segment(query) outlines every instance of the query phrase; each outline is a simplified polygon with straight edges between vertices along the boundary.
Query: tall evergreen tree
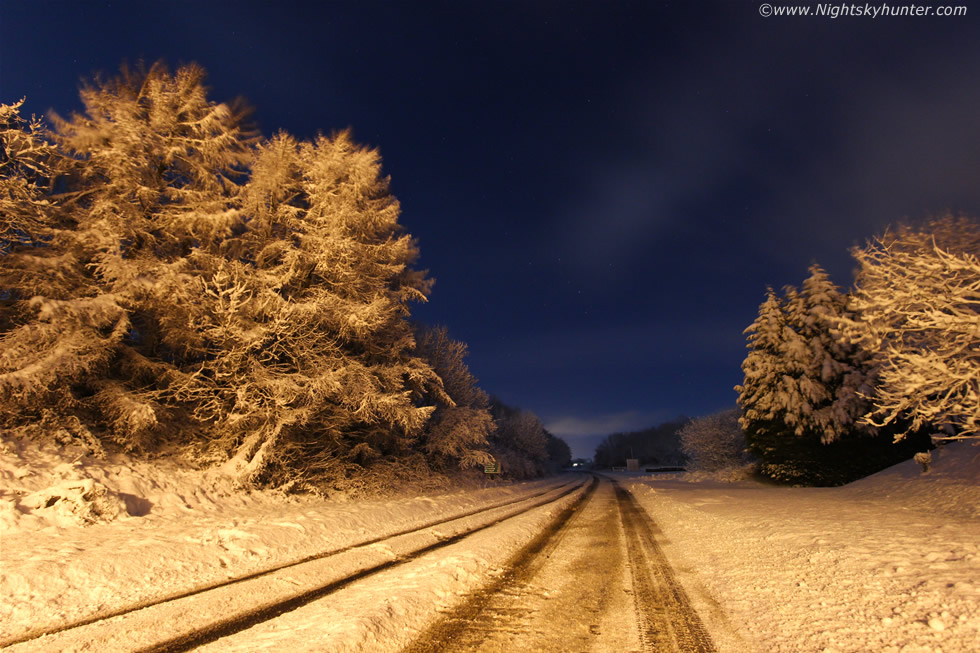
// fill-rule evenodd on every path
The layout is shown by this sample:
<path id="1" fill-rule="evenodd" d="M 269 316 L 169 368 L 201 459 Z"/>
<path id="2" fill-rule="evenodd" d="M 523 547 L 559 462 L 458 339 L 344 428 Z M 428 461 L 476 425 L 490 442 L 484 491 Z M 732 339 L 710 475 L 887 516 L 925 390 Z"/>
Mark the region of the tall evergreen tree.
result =
<path id="1" fill-rule="evenodd" d="M 282 133 L 260 147 L 244 196 L 242 232 L 225 239 L 226 260 L 203 276 L 201 283 L 206 302 L 196 324 L 211 351 L 187 392 L 198 397 L 200 416 L 215 421 L 221 449 L 236 450 L 225 469 L 245 482 L 292 474 L 299 467 L 308 478 L 327 478 L 410 453 L 435 407 L 419 402 L 429 389 L 443 390 L 439 376 L 417 355 L 407 303 L 425 299 L 430 283 L 410 266 L 418 255 L 414 242 L 398 223 L 399 207 L 381 170 L 378 152 L 355 145 L 347 132 L 303 144 Z"/>
<path id="2" fill-rule="evenodd" d="M 176 363 L 197 345 L 185 337 L 187 321 L 180 308 L 193 301 L 188 281 L 194 271 L 189 255 L 194 250 L 211 245 L 234 225 L 238 183 L 249 159 L 252 136 L 242 128 L 242 117 L 227 106 L 206 101 L 202 70 L 187 66 L 172 76 L 159 64 L 146 71 L 123 70 L 121 76 L 82 88 L 83 113 L 66 120 L 54 115 L 51 138 L 67 156 L 46 211 L 55 227 L 46 239 L 33 238 L 34 247 L 22 248 L 4 265 L 4 284 L 12 294 L 32 298 L 19 304 L 19 325 L 3 335 L 5 354 L 0 361 L 0 384 L 21 400 L 20 407 L 31 414 L 32 399 L 42 397 L 63 412 L 89 411 L 97 422 L 130 446 L 139 446 L 154 428 L 163 409 L 160 403 L 176 373 Z"/>
<path id="3" fill-rule="evenodd" d="M 781 432 L 785 430 L 783 417 L 791 397 L 786 391 L 785 384 L 784 354 L 785 348 L 784 339 L 788 326 L 782 303 L 773 289 L 768 287 L 765 301 L 760 305 L 758 317 L 746 330 L 749 351 L 742 365 L 744 382 L 735 388 L 739 395 L 738 400 L 743 412 L 740 424 L 744 429 L 764 432 Z"/>
<path id="4" fill-rule="evenodd" d="M 842 337 L 838 329 L 841 321 L 847 317 L 847 297 L 832 283 L 824 270 L 817 264 L 810 267 L 810 276 L 805 280 L 798 301 L 792 307 L 788 320 L 806 346 L 803 369 L 798 381 L 802 404 L 808 406 L 804 411 L 808 419 L 798 420 L 805 427 L 820 433 L 822 442 L 832 442 L 848 435 L 873 434 L 874 430 L 857 422 L 868 409 L 866 397 L 874 388 L 867 372 L 867 355 L 859 348 Z"/>
<path id="5" fill-rule="evenodd" d="M 801 292 L 791 287 L 786 288 L 786 299 L 781 303 L 771 289 L 757 319 L 748 329 L 750 351 L 743 365 L 745 383 L 736 387 L 743 414 L 740 420 L 749 450 L 761 459 L 761 472 L 778 480 L 820 484 L 837 484 L 854 479 L 912 455 L 906 448 L 895 448 L 859 420 L 868 407 L 866 396 L 873 390 L 873 380 L 868 374 L 866 353 L 843 338 L 839 331 L 841 321 L 847 319 L 846 300 L 819 266 L 813 265 Z"/>
<path id="6" fill-rule="evenodd" d="M 861 351 L 844 340 L 836 330 L 845 313 L 846 299 L 819 265 L 813 265 L 800 293 L 793 287 L 787 287 L 785 302 L 780 302 L 771 289 L 756 321 L 748 328 L 750 352 L 743 365 L 746 383 L 736 388 L 743 411 L 742 427 L 754 432 L 789 433 L 799 436 L 815 433 L 823 443 L 831 442 L 863 428 L 856 422 L 868 407 L 862 396 L 872 390 L 862 367 L 863 359 Z"/>

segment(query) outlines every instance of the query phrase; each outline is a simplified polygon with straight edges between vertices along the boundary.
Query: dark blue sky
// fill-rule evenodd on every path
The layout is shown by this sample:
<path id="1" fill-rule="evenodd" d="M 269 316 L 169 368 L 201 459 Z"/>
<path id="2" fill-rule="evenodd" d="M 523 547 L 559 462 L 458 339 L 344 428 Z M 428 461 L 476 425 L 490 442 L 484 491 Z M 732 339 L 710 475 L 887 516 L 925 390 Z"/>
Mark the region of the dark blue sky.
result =
<path id="1" fill-rule="evenodd" d="M 0 102 L 27 97 L 27 112 L 75 110 L 79 79 L 96 71 L 114 72 L 124 60 L 198 62 L 209 71 L 214 101 L 245 96 L 266 136 L 282 128 L 302 138 L 351 126 L 357 140 L 378 147 L 403 209 L 402 223 L 421 242 L 422 264 L 437 280 L 430 303 L 414 311 L 424 321 L 444 324 L 471 348 L 470 365 L 486 390 L 536 413 L 580 455 L 590 455 L 598 435 L 645 427 L 680 414 L 701 415 L 734 405 L 744 347 L 743 328 L 753 320 L 767 285 L 801 284 L 811 261 L 821 262 L 841 286 L 852 281 L 848 249 L 903 217 L 920 218 L 946 209 L 980 215 L 980 7 L 962 17 L 762 18 L 758 2 L 547 2 L 504 0 L 297 2 L 2 0 L 0 4 Z"/>

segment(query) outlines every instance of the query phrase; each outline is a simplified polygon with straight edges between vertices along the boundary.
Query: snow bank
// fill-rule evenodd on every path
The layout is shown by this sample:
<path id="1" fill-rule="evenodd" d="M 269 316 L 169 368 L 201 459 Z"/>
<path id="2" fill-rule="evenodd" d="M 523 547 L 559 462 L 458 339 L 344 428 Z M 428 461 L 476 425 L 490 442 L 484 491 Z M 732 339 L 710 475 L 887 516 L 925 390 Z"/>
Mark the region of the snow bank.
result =
<path id="1" fill-rule="evenodd" d="M 918 510 L 941 513 L 953 519 L 980 519 L 980 447 L 967 441 L 948 443 L 931 452 L 931 463 L 925 473 L 921 464 L 910 460 L 846 486 L 848 494 L 866 500 L 884 500 L 897 502 L 906 510 Z"/>
<path id="2" fill-rule="evenodd" d="M 962 441 L 935 451 L 929 473 L 922 474 L 922 467 L 911 460 L 840 488 L 786 488 L 749 483 L 688 482 L 652 478 L 623 480 L 663 529 L 666 553 L 676 568 L 691 570 L 683 580 L 691 593 L 719 603 L 753 650 L 794 653 L 802 651 L 973 652 L 980 637 L 980 520 L 978 516 L 980 449 Z"/>
<path id="3" fill-rule="evenodd" d="M 228 481 L 209 476 L 203 470 L 193 470 L 180 460 L 162 459 L 149 462 L 118 454 L 102 458 L 91 456 L 80 446 L 35 441 L 0 430 L 0 522 L 6 535 L 30 531 L 55 532 L 59 529 L 149 515 L 171 515 L 195 511 L 224 509 L 230 504 L 242 508 L 246 503 L 280 501 L 273 493 L 245 496 L 236 494 Z"/>
<path id="4" fill-rule="evenodd" d="M 19 505 L 41 514 L 53 522 L 70 525 L 111 521 L 126 513 L 126 505 L 117 495 L 89 477 L 82 479 L 66 481 L 30 494 L 20 500 Z"/>

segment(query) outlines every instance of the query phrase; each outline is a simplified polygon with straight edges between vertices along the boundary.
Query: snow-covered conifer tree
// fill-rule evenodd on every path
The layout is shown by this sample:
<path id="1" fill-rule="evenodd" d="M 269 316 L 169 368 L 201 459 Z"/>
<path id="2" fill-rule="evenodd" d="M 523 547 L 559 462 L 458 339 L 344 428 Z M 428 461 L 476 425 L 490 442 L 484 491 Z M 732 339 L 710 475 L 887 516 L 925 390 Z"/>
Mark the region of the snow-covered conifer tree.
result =
<path id="1" fill-rule="evenodd" d="M 228 106 L 207 101 L 201 69 L 188 65 L 171 76 L 161 64 L 144 71 L 124 70 L 117 78 L 84 86 L 81 95 L 85 111 L 66 120 L 53 115 L 54 131 L 49 135 L 66 155 L 56 195 L 49 197 L 52 214 L 60 227 L 32 249 L 19 251 L 4 267 L 5 282 L 28 301 L 20 303 L 20 324 L 3 335 L 5 353 L 0 361 L 0 384 L 21 400 L 21 409 L 31 412 L 30 397 L 54 393 L 64 413 L 82 406 L 126 445 L 139 446 L 158 422 L 182 360 L 203 355 L 184 308 L 196 302 L 192 280 L 197 273 L 194 257 L 200 258 L 239 222 L 236 206 L 239 184 L 251 155 L 252 136 L 242 127 L 241 116 Z"/>
<path id="2" fill-rule="evenodd" d="M 856 316 L 845 323 L 845 334 L 872 354 L 877 386 L 873 395 L 874 410 L 867 415 L 867 421 L 882 426 L 905 421 L 908 425 L 896 438 L 929 426 L 936 431 L 935 439 L 980 438 L 980 227 L 975 220 L 948 216 L 933 220 L 920 229 L 903 227 L 852 251 L 860 266 L 849 306 Z"/>
<path id="3" fill-rule="evenodd" d="M 868 430 L 857 423 L 868 407 L 865 395 L 871 391 L 872 386 L 866 370 L 867 354 L 841 336 L 838 330 L 841 320 L 847 317 L 846 306 L 847 299 L 831 281 L 823 269 L 817 264 L 810 267 L 810 276 L 804 282 L 799 303 L 803 312 L 789 315 L 789 319 L 806 345 L 806 365 L 798 381 L 801 398 L 810 407 L 803 412 L 810 418 L 799 420 L 804 427 L 819 432 L 823 442 L 831 442 L 850 434 Z"/>
<path id="4" fill-rule="evenodd" d="M 843 339 L 836 330 L 845 312 L 845 298 L 820 266 L 813 265 L 800 293 L 793 287 L 787 287 L 785 302 L 780 303 L 771 290 L 760 310 L 760 317 L 748 328 L 750 352 L 743 366 L 747 381 L 737 388 L 743 412 L 742 426 L 748 429 L 750 423 L 755 423 L 751 431 L 790 432 L 796 435 L 817 434 L 822 442 L 831 442 L 863 428 L 855 423 L 868 407 L 861 394 L 870 391 L 860 350 Z"/>
<path id="5" fill-rule="evenodd" d="M 55 131 L 47 135 L 17 117 L 16 107 L 3 108 L 2 187 L 13 208 L 4 205 L 3 312 L 0 324 L 0 383 L 6 415 L 32 421 L 42 404 L 66 416 L 79 415 L 130 447 L 152 446 L 155 435 L 193 432 L 197 454 L 219 462 L 243 484 L 337 479 L 391 459 L 412 461 L 408 467 L 425 474 L 420 445 L 431 445 L 447 456 L 476 457 L 489 420 L 461 385 L 447 394 L 440 377 L 416 350 L 408 303 L 425 299 L 431 282 L 412 266 L 418 255 L 416 244 L 398 223 L 399 205 L 391 193 L 376 151 L 356 145 L 347 133 L 300 143 L 283 133 L 260 145 L 238 109 L 208 101 L 200 67 L 187 66 L 172 75 L 158 64 L 147 71 L 130 71 L 82 89 L 84 112 L 69 119 L 54 117 Z M 473 407 L 468 445 L 419 441 L 438 400 L 451 407 L 454 391 Z M 58 174 L 57 195 L 49 181 Z"/>
<path id="6" fill-rule="evenodd" d="M 201 277 L 204 296 L 208 298 L 196 323 L 211 354 L 186 392 L 199 397 L 201 417 L 215 421 L 221 448 L 236 451 L 225 468 L 244 483 L 273 478 L 281 483 L 294 471 L 304 478 L 327 480 L 357 466 L 409 454 L 434 408 L 419 400 L 429 389 L 442 387 L 440 379 L 416 353 L 407 303 L 425 298 L 430 283 L 411 266 L 418 254 L 414 243 L 397 222 L 400 206 L 391 194 L 376 151 L 354 145 L 347 132 L 303 144 L 282 133 L 260 147 L 244 196 L 242 232 L 225 239 L 224 250 L 230 259 Z"/>
<path id="7" fill-rule="evenodd" d="M 3 422 L 11 425 L 31 418 L 40 420 L 43 409 L 54 408 L 45 413 L 45 421 L 58 426 L 58 416 L 78 408 L 79 402 L 69 387 L 105 366 L 129 325 L 124 312 L 114 303 L 90 292 L 80 272 L 77 257 L 71 250 L 72 223 L 64 204 L 51 194 L 54 180 L 70 164 L 53 143 L 39 120 L 26 121 L 18 114 L 22 102 L 0 107 L 1 150 L 0 157 L 0 289 L 0 387 Z"/>
<path id="8" fill-rule="evenodd" d="M 743 412 L 740 422 L 743 429 L 749 428 L 750 423 L 761 425 L 770 424 L 774 426 L 761 428 L 768 430 L 775 428 L 782 430 L 780 422 L 790 400 L 784 387 L 784 336 L 787 325 L 782 303 L 773 289 L 769 288 L 764 302 L 760 305 L 758 317 L 746 330 L 749 351 L 742 365 L 745 382 L 735 388 L 739 395 L 738 400 Z"/>
<path id="9" fill-rule="evenodd" d="M 487 436 L 494 430 L 494 422 L 489 410 L 489 397 L 480 389 L 465 363 L 467 348 L 464 343 L 450 339 L 446 327 L 432 327 L 418 326 L 417 331 L 417 350 L 430 365 L 442 381 L 442 393 L 438 387 L 432 393 L 436 409 L 424 432 L 421 446 L 435 460 L 452 459 L 462 466 L 483 465 L 491 461 L 491 457 L 487 452 Z"/>
<path id="10" fill-rule="evenodd" d="M 762 473 L 784 481 L 824 484 L 837 484 L 877 470 L 876 461 L 896 461 L 906 454 L 905 450 L 883 451 L 872 428 L 859 422 L 868 405 L 864 397 L 872 388 L 867 371 L 866 354 L 841 336 L 838 329 L 842 320 L 846 318 L 845 299 L 819 266 L 813 266 L 801 292 L 788 286 L 784 303 L 770 290 L 757 319 L 746 331 L 749 335 L 749 353 L 743 365 L 745 383 L 736 387 L 743 414 L 740 420 L 749 450 L 760 458 Z"/>

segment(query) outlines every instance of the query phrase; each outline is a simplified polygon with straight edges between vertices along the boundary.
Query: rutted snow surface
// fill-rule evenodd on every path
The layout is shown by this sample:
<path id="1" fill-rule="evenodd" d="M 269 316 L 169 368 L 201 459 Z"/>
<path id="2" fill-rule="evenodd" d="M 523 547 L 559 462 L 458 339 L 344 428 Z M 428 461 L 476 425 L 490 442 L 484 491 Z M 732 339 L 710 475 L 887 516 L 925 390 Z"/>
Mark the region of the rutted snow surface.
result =
<path id="1" fill-rule="evenodd" d="M 5 439 L 0 450 L 0 510 L 3 532 L 0 550 L 0 641 L 30 631 L 61 624 L 207 584 L 413 527 L 449 515 L 529 494 L 555 481 L 440 493 L 433 496 L 357 502 L 340 500 L 288 499 L 270 492 L 238 496 L 201 472 L 181 470 L 172 465 L 154 466 L 117 457 L 107 462 L 82 457 L 74 464 L 65 464 L 63 451 L 53 446 L 38 447 L 21 440 Z M 58 504 L 33 510 L 22 501 L 45 488 L 77 485 L 86 478 L 105 490 L 104 496 L 126 496 L 126 504 L 137 508 L 109 522 L 82 519 L 70 510 L 55 510 Z"/>
<path id="2" fill-rule="evenodd" d="M 794 651 L 974 651 L 980 634 L 980 448 L 957 442 L 934 454 L 932 471 L 924 476 L 912 461 L 841 489 L 788 489 L 755 484 L 687 483 L 660 477 L 622 477 L 665 533 L 665 551 L 693 600 L 720 606 L 737 637 L 715 638 L 723 650 Z M 0 448 L 0 638 L 229 577 L 431 521 L 435 518 L 530 492 L 541 484 L 458 491 L 420 497 L 361 502 L 286 499 L 274 494 L 235 495 L 202 473 L 137 463 L 120 457 L 107 462 L 81 458 L 73 465 L 63 450 L 4 439 Z M 514 525 L 494 536 L 488 531 L 408 568 L 385 571 L 368 617 L 361 601 L 338 593 L 327 609 L 349 629 L 336 644 L 372 643 L 381 651 L 391 629 L 382 614 L 424 610 L 426 600 L 444 608 L 489 571 L 504 554 L 532 536 L 530 526 Z M 127 508 L 113 521 L 110 509 L 83 520 L 70 506 L 54 511 L 60 501 L 49 501 L 71 490 Z M 407 604 L 383 589 L 408 582 L 414 598 Z M 249 644 L 283 642 L 271 624 Z M 301 611 L 295 615 L 304 630 L 322 621 L 323 612 L 305 620 Z M 57 485 L 47 500 L 36 499 Z"/>
<path id="3" fill-rule="evenodd" d="M 625 483 L 661 527 L 667 539 L 666 552 L 674 566 L 690 571 L 688 582 L 702 587 L 722 606 L 735 630 L 753 642 L 757 651 L 974 652 L 980 644 L 980 448 L 956 442 L 934 453 L 931 472 L 923 475 L 920 466 L 910 461 L 843 488 L 776 488 L 750 484 L 689 483 L 667 480 L 667 476 Z"/>

